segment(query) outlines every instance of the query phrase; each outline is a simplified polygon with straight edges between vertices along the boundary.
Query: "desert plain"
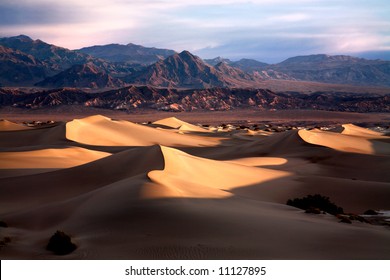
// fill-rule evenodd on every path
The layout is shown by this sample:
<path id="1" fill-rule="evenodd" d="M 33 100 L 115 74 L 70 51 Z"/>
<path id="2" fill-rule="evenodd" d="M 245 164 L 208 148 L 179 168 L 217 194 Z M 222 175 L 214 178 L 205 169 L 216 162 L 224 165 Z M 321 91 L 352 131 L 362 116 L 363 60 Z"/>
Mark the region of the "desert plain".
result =
<path id="1" fill-rule="evenodd" d="M 7 120 L 0 121 L 0 239 L 0 259 L 390 259 L 390 227 L 385 218 L 379 222 L 364 222 L 351 218 L 360 215 L 370 209 L 384 212 L 390 210 L 390 137 L 387 130 L 374 130 L 352 124 L 353 119 L 363 123 L 367 116 L 357 114 L 331 115 L 326 126 L 313 126 L 316 121 L 323 118 L 322 113 L 312 113 L 311 126 L 261 124 L 261 115 L 244 124 L 232 124 L 234 120 L 225 115 L 225 122 L 217 112 L 197 116 L 164 114 L 147 121 L 144 115 L 108 117 L 99 114 L 74 118 L 67 115 L 52 122 L 26 125 L 21 122 L 27 116 L 20 115 L 16 118 L 1 112 Z M 325 196 L 343 209 L 351 224 L 329 213 L 313 214 L 286 204 L 287 200 L 315 194 Z M 58 229 L 68 234 L 77 248 L 68 254 L 57 255 L 46 249 L 49 239 Z M 297 121 L 296 113 L 285 116 L 284 123 Z M 300 115 L 302 123 L 308 123 L 310 118 Z M 43 119 L 53 116 L 36 115 Z M 345 120 L 351 123 L 336 123 Z"/>

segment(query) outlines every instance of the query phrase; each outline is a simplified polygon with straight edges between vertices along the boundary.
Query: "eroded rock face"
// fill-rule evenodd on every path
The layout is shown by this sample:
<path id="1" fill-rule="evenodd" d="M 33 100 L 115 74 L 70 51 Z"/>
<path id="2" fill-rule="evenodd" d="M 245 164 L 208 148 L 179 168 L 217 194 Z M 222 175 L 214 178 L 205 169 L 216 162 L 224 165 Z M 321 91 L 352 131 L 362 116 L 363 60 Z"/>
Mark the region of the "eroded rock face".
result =
<path id="1" fill-rule="evenodd" d="M 238 108 L 253 108 L 270 110 L 299 109 L 306 109 L 353 112 L 390 112 L 390 94 L 384 95 L 368 95 L 352 93 L 336 93 L 319 92 L 309 95 L 297 93 L 277 93 L 263 89 L 240 89 L 218 88 L 194 90 L 181 90 L 169 88 L 158 88 L 147 86 L 132 86 L 98 93 L 88 93 L 78 88 L 65 88 L 32 92 L 25 92 L 20 90 L 0 88 L 0 105 L 5 106 L 11 106 L 21 108 L 43 108 L 55 106 L 74 105 L 128 111 L 142 108 L 172 111 L 214 110 L 230 110 Z"/>

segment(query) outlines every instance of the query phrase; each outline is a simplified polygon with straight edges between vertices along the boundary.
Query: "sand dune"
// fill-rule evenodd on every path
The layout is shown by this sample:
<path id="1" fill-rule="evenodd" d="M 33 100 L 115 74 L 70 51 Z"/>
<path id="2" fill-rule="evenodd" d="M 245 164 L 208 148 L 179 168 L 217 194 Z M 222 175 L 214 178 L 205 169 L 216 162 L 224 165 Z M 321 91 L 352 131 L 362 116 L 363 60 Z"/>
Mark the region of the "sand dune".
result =
<path id="1" fill-rule="evenodd" d="M 67 168 L 91 162 L 110 155 L 107 153 L 85 149 L 78 147 L 66 147 L 59 149 L 46 149 L 18 152 L 0 152 L 0 169 L 8 169 L 27 168 L 31 169 L 40 168 Z"/>
<path id="2" fill-rule="evenodd" d="M 370 138 L 381 138 L 377 136 L 383 136 L 383 134 L 379 132 L 374 131 L 369 129 L 364 128 L 351 124 L 342 125 L 343 131 L 340 133 L 348 135 L 365 137 Z"/>
<path id="3" fill-rule="evenodd" d="M 93 116 L 45 128 L 21 130 L 6 130 L 0 131 L 0 220 L 7 222 L 8 228 L 0 228 L 0 240 L 6 236 L 11 238 L 11 242 L 0 248 L 1 259 L 390 259 L 390 237 L 388 227 L 357 222 L 344 224 L 331 214 L 313 215 L 285 204 L 288 199 L 319 193 L 328 197 L 347 212 L 363 213 L 367 209 L 390 209 L 390 176 L 388 170 L 390 159 L 389 137 L 351 124 L 343 125 L 339 132 L 312 130 L 289 131 L 277 133 L 246 130 L 203 128 L 172 118 L 163 119 L 151 125 L 140 125 L 125 121 L 112 120 L 102 116 Z M 71 234 L 78 248 L 69 255 L 59 256 L 44 250 L 49 238 L 58 229 Z"/>
<path id="4" fill-rule="evenodd" d="M 261 183 L 290 175 L 284 172 L 251 167 L 227 162 L 223 162 L 200 158 L 189 155 L 178 150 L 166 147 L 161 147 L 164 157 L 165 166 L 163 171 L 152 171 L 148 173 L 148 177 L 154 182 L 167 187 L 173 191 L 171 197 L 222 198 L 231 196 L 230 191 L 234 188 Z"/>
<path id="5" fill-rule="evenodd" d="M 26 126 L 11 122 L 7 120 L 0 120 L 0 132 L 3 131 L 13 131 L 24 130 L 31 129 L 31 128 Z"/>
<path id="6" fill-rule="evenodd" d="M 153 122 L 153 124 L 158 125 L 160 125 L 172 128 L 182 130 L 180 131 L 200 132 L 211 132 L 208 130 L 203 128 L 178 119 L 174 117 L 171 117 L 163 119 Z"/>
<path id="7" fill-rule="evenodd" d="M 380 155 L 383 154 L 390 155 L 390 143 L 379 141 L 374 140 L 372 134 L 368 137 L 362 137 L 363 133 L 361 131 L 357 132 L 351 129 L 347 125 L 347 132 L 342 134 L 331 132 L 322 131 L 316 130 L 309 131 L 305 130 L 300 130 L 299 135 L 302 139 L 308 143 L 328 147 L 337 150 L 346 152 L 350 152 L 368 154 L 376 154 Z"/>
<path id="8" fill-rule="evenodd" d="M 13 131 L 6 131 L 0 132 L 0 150 L 3 150 L 9 148 L 32 146 L 46 146 L 55 145 L 60 146 L 64 145 L 68 146 L 72 144 L 65 137 L 65 124 L 63 123 L 58 124 L 58 125 L 51 127 L 38 128 L 25 130 Z"/>
<path id="9" fill-rule="evenodd" d="M 146 146 L 160 144 L 170 146 L 214 146 L 219 144 L 218 140 L 209 139 L 200 137 L 190 137 L 167 131 L 159 130 L 125 121 L 114 121 L 108 118 L 101 116 L 93 116 L 82 119 L 70 121 L 66 125 L 66 137 L 71 140 L 81 143 L 92 145 L 113 146 Z"/>
<path id="10" fill-rule="evenodd" d="M 282 165 L 287 163 L 288 161 L 287 160 L 283 158 L 269 157 L 251 157 L 247 158 L 243 158 L 227 161 L 228 162 L 239 164 L 247 166 L 251 166 L 255 167 L 256 166 L 258 167 L 263 166 L 267 166 Z"/>

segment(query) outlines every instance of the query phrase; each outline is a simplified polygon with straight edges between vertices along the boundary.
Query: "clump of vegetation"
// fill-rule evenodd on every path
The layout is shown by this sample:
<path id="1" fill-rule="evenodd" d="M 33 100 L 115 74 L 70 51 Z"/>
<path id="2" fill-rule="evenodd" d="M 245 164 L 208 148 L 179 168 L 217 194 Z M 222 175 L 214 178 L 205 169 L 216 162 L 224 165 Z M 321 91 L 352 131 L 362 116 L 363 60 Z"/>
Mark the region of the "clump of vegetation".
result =
<path id="1" fill-rule="evenodd" d="M 311 207 L 307 209 L 306 208 L 305 213 L 316 214 L 320 214 L 322 213 L 320 209 L 318 208 Z"/>
<path id="2" fill-rule="evenodd" d="M 341 216 L 339 217 L 340 221 L 338 222 L 342 223 L 346 223 L 351 224 L 352 222 L 350 218 L 345 216 Z"/>
<path id="3" fill-rule="evenodd" d="M 296 198 L 292 200 L 290 198 L 287 202 L 287 205 L 293 206 L 304 210 L 312 209 L 316 209 L 329 213 L 333 215 L 342 214 L 344 213 L 343 208 L 339 207 L 330 201 L 329 197 L 323 196 L 319 194 L 314 194 L 316 195 L 309 195 L 305 197 L 301 198 Z"/>
<path id="4" fill-rule="evenodd" d="M 11 238 L 7 236 L 1 239 L 0 240 L 0 250 L 3 246 L 4 247 L 9 243 L 11 242 Z"/>
<path id="5" fill-rule="evenodd" d="M 74 243 L 72 243 L 71 237 L 65 233 L 61 231 L 57 231 L 50 239 L 46 249 L 51 251 L 58 255 L 63 255 L 68 254 L 74 251 L 77 247 Z"/>
<path id="6" fill-rule="evenodd" d="M 370 209 L 366 211 L 365 210 L 364 215 L 378 215 L 379 213 L 377 211 Z"/>
<path id="7" fill-rule="evenodd" d="M 8 227 L 7 223 L 3 221 L 0 221 L 0 227 L 6 227 L 4 228 Z"/>

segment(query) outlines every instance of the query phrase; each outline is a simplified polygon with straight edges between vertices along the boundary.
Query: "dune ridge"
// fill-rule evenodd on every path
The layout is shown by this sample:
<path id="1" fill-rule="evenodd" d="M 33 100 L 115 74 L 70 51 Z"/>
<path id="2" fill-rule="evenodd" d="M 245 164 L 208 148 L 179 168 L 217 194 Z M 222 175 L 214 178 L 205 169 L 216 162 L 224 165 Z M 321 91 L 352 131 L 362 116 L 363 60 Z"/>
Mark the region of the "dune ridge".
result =
<path id="1" fill-rule="evenodd" d="M 66 137 L 70 140 L 85 144 L 108 146 L 146 146 L 158 144 L 173 146 L 215 146 L 219 144 L 218 140 L 196 137 L 189 137 L 175 133 L 159 130 L 125 121 L 114 121 L 106 117 L 98 115 L 71 121 L 66 124 Z"/>
<path id="2" fill-rule="evenodd" d="M 3 131 L 12 131 L 25 130 L 30 129 L 30 127 L 22 125 L 6 120 L 0 120 L 0 132 Z"/>
<path id="3" fill-rule="evenodd" d="M 322 146 L 331 148 L 340 151 L 347 152 L 360 153 L 367 154 L 390 155 L 390 143 L 375 140 L 383 138 L 379 136 L 374 136 L 375 134 L 370 134 L 366 132 L 362 132 L 363 129 L 358 132 L 350 127 L 347 126 L 347 132 L 339 134 L 339 133 L 315 130 L 307 131 L 309 130 L 300 130 L 298 133 L 303 140 L 308 143 Z M 370 135 L 368 137 L 362 135 L 366 135 Z"/>
<path id="4" fill-rule="evenodd" d="M 12 242 L 0 248 L 1 259 L 390 259 L 390 241 L 389 228 L 355 221 L 350 224 L 340 223 L 338 218 L 329 214 L 305 214 L 303 210 L 285 205 L 288 199 L 319 193 L 328 197 L 347 212 L 362 214 L 366 209 L 390 210 L 390 176 L 388 170 L 390 162 L 390 137 L 352 124 L 343 125 L 339 131 L 307 130 L 294 130 L 282 132 L 266 132 L 232 128 L 219 130 L 214 127 L 202 128 L 174 118 L 169 118 L 143 125 L 112 119 L 98 115 L 42 128 L 29 128 L 25 130 L 5 130 L 0 133 L 0 220 L 7 222 L 8 228 L 0 228 L 0 237 L 9 236 Z M 59 229 L 70 234 L 78 248 L 67 256 L 56 256 L 44 248 L 51 235 Z"/>

